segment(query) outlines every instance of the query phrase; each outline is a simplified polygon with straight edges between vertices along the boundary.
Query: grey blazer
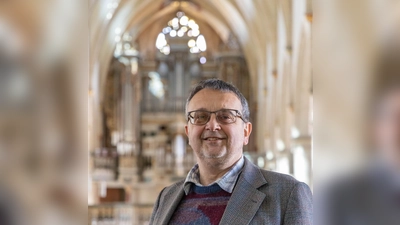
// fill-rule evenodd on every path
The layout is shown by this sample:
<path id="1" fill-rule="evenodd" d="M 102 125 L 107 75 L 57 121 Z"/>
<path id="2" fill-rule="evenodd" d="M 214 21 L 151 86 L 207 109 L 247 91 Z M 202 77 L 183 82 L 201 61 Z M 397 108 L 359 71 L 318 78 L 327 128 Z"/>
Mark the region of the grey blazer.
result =
<path id="1" fill-rule="evenodd" d="M 288 175 L 281 174 L 274 172 L 263 170 L 256 166 L 245 158 L 245 162 L 243 170 L 239 177 L 230 199 L 219 224 L 226 225 L 266 224 L 305 225 L 312 224 L 312 215 L 313 211 L 311 191 L 305 183 L 300 182 Z M 161 225 L 168 224 L 169 221 L 184 195 L 183 184 L 183 180 L 163 189 L 159 195 L 154 207 L 150 222 L 151 225 Z"/>

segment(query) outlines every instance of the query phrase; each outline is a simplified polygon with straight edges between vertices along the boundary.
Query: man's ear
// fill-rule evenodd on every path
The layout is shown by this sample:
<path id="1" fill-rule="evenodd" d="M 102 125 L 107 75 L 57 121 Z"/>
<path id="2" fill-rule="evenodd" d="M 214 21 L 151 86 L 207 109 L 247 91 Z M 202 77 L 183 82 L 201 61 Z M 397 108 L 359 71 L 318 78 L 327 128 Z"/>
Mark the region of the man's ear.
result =
<path id="1" fill-rule="evenodd" d="M 185 133 L 188 137 L 188 125 L 185 125 Z"/>
<path id="2" fill-rule="evenodd" d="M 244 138 L 243 145 L 247 145 L 249 141 L 249 139 L 252 129 L 252 124 L 250 122 L 246 122 L 248 123 L 245 123 L 244 128 Z"/>

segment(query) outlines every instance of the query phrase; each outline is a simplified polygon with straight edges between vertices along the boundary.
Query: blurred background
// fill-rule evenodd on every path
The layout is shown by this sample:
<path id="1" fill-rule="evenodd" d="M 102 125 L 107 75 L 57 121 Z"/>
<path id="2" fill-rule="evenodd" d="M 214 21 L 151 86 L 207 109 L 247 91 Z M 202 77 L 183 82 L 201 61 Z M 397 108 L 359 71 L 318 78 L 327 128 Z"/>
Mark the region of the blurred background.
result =
<path id="1" fill-rule="evenodd" d="M 8 225 L 18 224 L 80 224 L 87 219 L 87 99 L 88 75 L 88 32 L 87 21 L 87 4 L 78 0 L 65 1 L 49 0 L 28 1 L 24 0 L 0 1 L 0 223 Z"/>
<path id="2" fill-rule="evenodd" d="M 134 0 L 103 0 L 90 2 L 89 125 L 89 219 L 92 224 L 107 220 L 122 221 L 132 224 L 147 224 L 158 193 L 166 186 L 186 177 L 187 173 L 196 162 L 184 131 L 186 120 L 184 113 L 185 102 L 193 85 L 206 78 L 218 78 L 236 85 L 249 101 L 253 131 L 249 145 L 244 148 L 245 156 L 262 168 L 289 174 L 312 186 L 311 163 L 312 106 L 311 35 L 312 14 L 311 1 L 301 0 L 266 1 L 262 0 L 250 1 L 158 0 L 154 1 Z"/>
<path id="3" fill-rule="evenodd" d="M 313 171 L 315 224 L 400 224 L 400 194 L 400 62 L 400 8 L 399 1 L 384 0 L 380 1 L 371 0 L 363 1 L 356 0 L 350 1 L 339 0 L 335 1 L 314 1 L 313 8 L 315 20 L 313 27 L 313 44 L 314 100 Z"/>

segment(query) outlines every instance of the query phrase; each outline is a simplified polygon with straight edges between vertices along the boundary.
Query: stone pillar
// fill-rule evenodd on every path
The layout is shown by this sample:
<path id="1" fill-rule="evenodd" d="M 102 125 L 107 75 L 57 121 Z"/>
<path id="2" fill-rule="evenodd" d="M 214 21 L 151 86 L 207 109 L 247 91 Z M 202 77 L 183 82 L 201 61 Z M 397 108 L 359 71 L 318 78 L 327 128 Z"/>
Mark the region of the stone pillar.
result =
<path id="1" fill-rule="evenodd" d="M 312 184 L 312 141 L 311 136 L 307 135 L 308 136 L 301 136 L 297 138 L 293 139 L 293 143 L 292 148 L 293 156 L 294 176 L 301 181 L 302 181 L 310 185 L 311 188 Z"/>
<path id="2" fill-rule="evenodd" d="M 141 90 L 141 81 L 139 77 L 138 68 L 138 55 L 128 57 L 123 60 L 124 66 L 125 64 L 125 69 L 121 77 L 121 88 L 120 111 L 120 128 L 121 136 L 118 148 L 119 153 L 137 152 L 138 147 L 140 138 L 139 134 L 140 132 L 140 112 Z"/>
<path id="3" fill-rule="evenodd" d="M 184 158 L 186 151 L 186 146 L 184 136 L 181 134 L 176 134 L 173 140 L 172 146 L 173 144 L 173 150 L 175 157 L 175 172 L 177 176 L 184 176 L 185 174 L 184 162 Z"/>
<path id="4" fill-rule="evenodd" d="M 175 106 L 174 111 L 177 112 L 181 112 L 183 111 L 184 103 L 183 99 L 186 97 L 183 89 L 184 85 L 184 77 L 185 73 L 184 66 L 184 61 L 183 54 L 181 53 L 176 53 L 175 56 L 175 66 L 174 70 L 175 74 L 174 91 L 174 102 L 175 100 L 174 108 Z"/>
<path id="5" fill-rule="evenodd" d="M 121 76 L 121 92 L 119 108 L 119 125 L 120 139 L 117 145 L 117 150 L 120 157 L 120 175 L 133 176 L 133 181 L 142 180 L 143 170 L 141 157 L 140 138 L 140 115 L 141 107 L 140 109 L 141 95 L 141 80 L 138 69 L 139 57 L 136 51 L 134 54 L 128 54 L 122 55 L 117 59 L 125 65 L 125 69 Z"/>
<path id="6" fill-rule="evenodd" d="M 169 125 L 169 130 L 172 135 L 172 151 L 174 158 L 174 171 L 175 175 L 182 177 L 186 175 L 187 171 L 185 171 L 185 163 L 184 161 L 186 153 L 186 140 L 184 131 L 185 121 L 184 116 L 177 116 L 176 121 Z"/>

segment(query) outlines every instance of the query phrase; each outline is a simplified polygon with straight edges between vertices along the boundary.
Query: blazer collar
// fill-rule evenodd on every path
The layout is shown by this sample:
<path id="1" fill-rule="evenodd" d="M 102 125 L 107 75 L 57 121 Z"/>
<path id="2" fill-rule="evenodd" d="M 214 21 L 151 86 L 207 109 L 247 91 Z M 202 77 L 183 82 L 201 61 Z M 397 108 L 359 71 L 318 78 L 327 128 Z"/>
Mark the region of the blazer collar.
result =
<path id="1" fill-rule="evenodd" d="M 252 219 L 258 210 L 260 206 L 264 200 L 266 196 L 263 192 L 259 191 L 258 188 L 268 183 L 265 178 L 262 174 L 259 168 L 252 164 L 249 160 L 245 159 L 245 164 L 242 172 L 238 180 L 235 188 L 229 201 L 222 218 L 219 224 L 249 224 Z M 239 212 L 247 212 L 245 213 L 237 213 Z"/>
<path id="2" fill-rule="evenodd" d="M 263 174 L 261 173 L 260 168 L 255 165 L 251 162 L 245 157 L 244 156 L 245 162 L 241 176 L 251 184 L 255 187 L 253 188 L 258 188 L 268 183 Z"/>

